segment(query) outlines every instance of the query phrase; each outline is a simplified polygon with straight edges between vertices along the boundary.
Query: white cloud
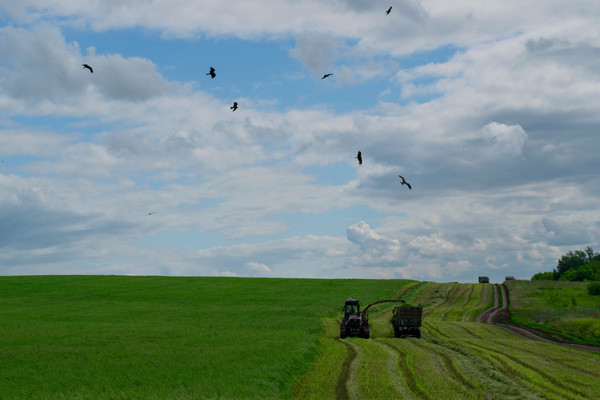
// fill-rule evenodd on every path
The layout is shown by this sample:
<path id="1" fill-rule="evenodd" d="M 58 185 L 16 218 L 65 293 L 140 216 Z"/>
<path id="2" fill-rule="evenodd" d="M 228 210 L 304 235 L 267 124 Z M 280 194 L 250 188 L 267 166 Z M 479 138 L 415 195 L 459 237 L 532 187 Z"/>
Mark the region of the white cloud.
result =
<path id="1" fill-rule="evenodd" d="M 456 250 L 454 244 L 440 237 L 438 233 L 435 233 L 429 236 L 418 236 L 409 242 L 408 246 L 413 248 L 421 254 L 426 255 L 435 255 L 439 257 L 443 257 L 448 255 Z"/>
<path id="2" fill-rule="evenodd" d="M 263 275 L 267 275 L 272 274 L 273 271 L 266 265 L 262 263 L 258 263 L 253 261 L 245 264 L 245 266 L 251 273 L 255 273 Z"/>
<path id="3" fill-rule="evenodd" d="M 290 56 L 302 62 L 312 72 L 316 74 L 324 74 L 329 72 L 337 58 L 345 46 L 344 43 L 330 35 L 324 34 L 299 34 L 296 39 L 296 44 L 294 48 L 290 49 Z"/>
<path id="4" fill-rule="evenodd" d="M 352 258 L 353 264 L 360 264 L 373 265 L 382 264 L 386 265 L 401 262 L 404 254 L 404 249 L 399 240 L 395 239 L 390 239 L 383 236 L 372 230 L 368 224 L 364 221 L 360 221 L 350 226 L 347 230 L 347 236 L 348 240 L 358 245 L 361 251 L 360 255 Z"/>
<path id="5" fill-rule="evenodd" d="M 495 122 L 491 122 L 482 128 L 482 133 L 484 138 L 492 147 L 492 151 L 497 154 L 505 154 L 513 156 L 521 155 L 523 146 L 528 137 L 526 132 L 518 125 L 512 125 L 510 126 Z"/>

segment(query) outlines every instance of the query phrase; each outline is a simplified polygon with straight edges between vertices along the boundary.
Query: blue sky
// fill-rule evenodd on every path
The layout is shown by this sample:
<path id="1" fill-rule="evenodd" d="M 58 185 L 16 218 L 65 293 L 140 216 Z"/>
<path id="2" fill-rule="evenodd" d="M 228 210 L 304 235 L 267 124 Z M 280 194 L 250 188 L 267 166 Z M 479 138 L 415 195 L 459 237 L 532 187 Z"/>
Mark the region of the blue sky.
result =
<path id="1" fill-rule="evenodd" d="M 372 1 L 349 0 L 280 2 L 128 1 L 0 1 L 0 274 L 98 274 L 368 278 L 389 278 L 473 282 L 483 273 L 500 282 L 506 274 L 522 278 L 554 268 L 559 257 L 569 250 L 600 246 L 599 171 L 600 39 L 595 2 L 538 1 L 518 2 Z M 413 185 L 412 191 L 400 185 L 399 174 Z M 211 66 L 217 70 L 215 80 L 205 75 Z M 80 67 L 85 62 L 94 68 L 93 75 Z M 359 166 L 355 157 L 360 149 L 364 162 Z M 234 100 L 240 104 L 236 113 L 229 109 Z"/>

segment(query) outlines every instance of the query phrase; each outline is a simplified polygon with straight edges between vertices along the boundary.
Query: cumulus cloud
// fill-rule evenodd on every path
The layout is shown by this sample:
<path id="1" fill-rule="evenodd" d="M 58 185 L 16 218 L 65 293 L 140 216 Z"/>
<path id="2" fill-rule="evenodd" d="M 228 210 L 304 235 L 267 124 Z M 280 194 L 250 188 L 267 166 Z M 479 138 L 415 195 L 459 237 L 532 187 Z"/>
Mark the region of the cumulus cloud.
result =
<path id="1" fill-rule="evenodd" d="M 404 248 L 399 240 L 387 238 L 377 233 L 364 221 L 360 221 L 350 226 L 347 230 L 347 236 L 348 240 L 358 245 L 361 252 L 360 256 L 356 256 L 351 260 L 356 264 L 390 264 L 400 262 L 404 252 Z"/>
<path id="2" fill-rule="evenodd" d="M 262 263 L 252 262 L 245 263 L 245 267 L 252 273 L 255 273 L 261 275 L 265 275 L 267 276 L 273 272 L 268 266 Z"/>
<path id="3" fill-rule="evenodd" d="M 290 56 L 303 63 L 312 72 L 318 74 L 323 74 L 329 71 L 325 71 L 331 68 L 345 46 L 345 44 L 331 35 L 323 34 L 299 34 L 296 39 L 296 46 L 289 50 Z"/>
<path id="4" fill-rule="evenodd" d="M 21 99 L 31 103 L 42 103 L 46 101 L 79 105 L 84 98 L 94 98 L 98 95 L 104 96 L 108 99 L 127 100 L 144 100 L 164 93 L 169 86 L 168 82 L 157 72 L 156 65 L 149 60 L 137 57 L 125 58 L 120 55 L 96 55 L 94 49 L 90 49 L 87 55 L 83 54 L 76 42 L 68 43 L 58 28 L 43 25 L 32 30 L 8 26 L 0 29 L 0 69 L 5 77 L 0 82 L 0 88 L 14 99 Z M 84 63 L 89 63 L 94 69 L 93 75 L 80 67 Z"/>
<path id="5" fill-rule="evenodd" d="M 514 156 L 521 155 L 523 146 L 528 137 L 526 132 L 518 125 L 512 125 L 510 126 L 495 122 L 491 122 L 482 128 L 482 134 L 487 143 L 492 146 L 492 151 L 497 154 L 504 154 Z"/>

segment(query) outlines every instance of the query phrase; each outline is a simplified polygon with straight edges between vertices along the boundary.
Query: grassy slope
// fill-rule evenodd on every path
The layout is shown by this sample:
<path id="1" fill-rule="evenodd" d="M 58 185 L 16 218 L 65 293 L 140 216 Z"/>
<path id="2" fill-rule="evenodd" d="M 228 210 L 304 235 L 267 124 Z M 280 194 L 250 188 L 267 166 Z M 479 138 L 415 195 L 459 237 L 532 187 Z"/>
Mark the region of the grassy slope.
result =
<path id="1" fill-rule="evenodd" d="M 576 342 L 600 345 L 600 296 L 590 296 L 587 292 L 587 283 L 579 282 L 547 281 L 509 281 L 505 282 L 509 292 L 512 321 L 531 326 L 572 339 Z"/>
<path id="2" fill-rule="evenodd" d="M 511 335 L 498 327 L 473 322 L 476 315 L 491 305 L 493 300 L 492 285 L 444 283 L 419 283 L 411 286 L 411 303 L 424 305 L 423 339 L 409 338 L 395 339 L 389 323 L 390 311 L 382 307 L 379 314 L 371 315 L 372 340 L 354 338 L 339 340 L 338 335 L 339 318 L 324 319 L 324 332 L 320 339 L 323 344 L 323 351 L 296 388 L 296 399 L 334 399 L 341 398 L 382 399 L 436 399 L 447 398 L 474 399 L 562 399 L 600 398 L 600 354 L 566 348 L 550 343 L 536 342 Z M 326 378 L 318 378 L 324 374 L 328 374 Z"/>
<path id="3" fill-rule="evenodd" d="M 33 277 L 0 277 L 0 399 L 91 399 L 150 398 L 279 399 L 292 396 L 292 387 L 320 351 L 321 318 L 337 316 L 346 297 L 355 296 L 368 303 L 390 295 L 409 281 L 387 280 L 336 280 L 81 276 L 37 276 Z"/>

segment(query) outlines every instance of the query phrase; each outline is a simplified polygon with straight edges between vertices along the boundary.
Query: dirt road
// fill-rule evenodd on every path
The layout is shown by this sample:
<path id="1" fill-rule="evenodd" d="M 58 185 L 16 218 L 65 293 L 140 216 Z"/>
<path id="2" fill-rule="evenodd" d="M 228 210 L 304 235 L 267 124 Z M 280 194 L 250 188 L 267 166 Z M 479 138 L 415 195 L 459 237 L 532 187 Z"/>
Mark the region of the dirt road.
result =
<path id="1" fill-rule="evenodd" d="M 600 348 L 594 346 L 572 343 L 568 342 L 567 339 L 562 340 L 529 327 L 515 324 L 511 322 L 509 307 L 509 298 L 507 288 L 503 285 L 494 285 L 494 306 L 486 310 L 477 317 L 475 321 L 490 324 L 498 326 L 506 331 L 523 338 L 540 341 L 558 344 L 582 350 L 593 351 L 600 351 Z M 502 302 L 502 307 L 499 307 L 500 299 Z M 501 288 L 499 291 L 498 286 Z"/>

